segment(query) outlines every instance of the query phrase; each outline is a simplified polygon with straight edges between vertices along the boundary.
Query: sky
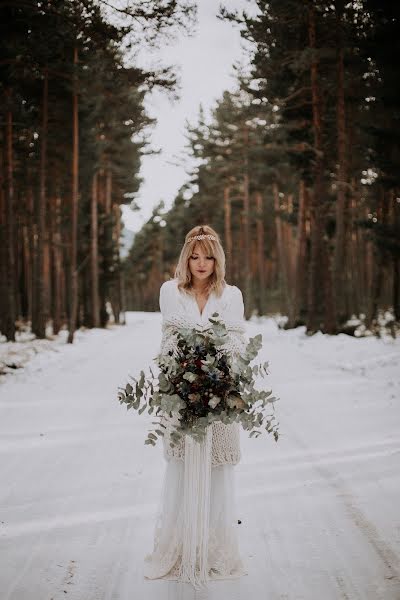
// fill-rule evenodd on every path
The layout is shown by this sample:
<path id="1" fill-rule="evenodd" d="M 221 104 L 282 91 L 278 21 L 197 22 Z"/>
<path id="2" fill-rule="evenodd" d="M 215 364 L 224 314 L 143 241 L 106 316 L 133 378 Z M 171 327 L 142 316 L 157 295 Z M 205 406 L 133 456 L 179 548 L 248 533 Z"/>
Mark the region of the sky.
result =
<path id="1" fill-rule="evenodd" d="M 145 104 L 149 117 L 157 117 L 157 123 L 150 129 L 152 146 L 161 150 L 161 154 L 143 157 L 140 175 L 144 180 L 136 197 L 136 203 L 140 206 L 140 211 L 132 211 L 129 206 L 123 206 L 123 220 L 127 229 L 136 232 L 151 215 L 153 207 L 163 200 L 167 209 L 171 206 L 178 191 L 188 178 L 184 165 L 176 165 L 177 160 L 185 154 L 185 123 L 187 118 L 191 124 L 196 124 L 201 103 L 208 117 L 211 109 L 224 90 L 233 90 L 235 86 L 233 64 L 239 62 L 246 65 L 246 42 L 241 38 L 238 25 L 217 19 L 219 2 L 215 0 L 199 0 L 198 5 L 198 20 L 191 37 L 179 33 L 174 42 L 160 50 L 138 56 L 141 67 L 156 62 L 175 66 L 180 80 L 179 101 L 171 101 L 166 93 L 154 92 L 148 95 Z M 245 0 L 227 0 L 223 3 L 229 10 L 238 9 L 249 9 L 252 3 Z"/>

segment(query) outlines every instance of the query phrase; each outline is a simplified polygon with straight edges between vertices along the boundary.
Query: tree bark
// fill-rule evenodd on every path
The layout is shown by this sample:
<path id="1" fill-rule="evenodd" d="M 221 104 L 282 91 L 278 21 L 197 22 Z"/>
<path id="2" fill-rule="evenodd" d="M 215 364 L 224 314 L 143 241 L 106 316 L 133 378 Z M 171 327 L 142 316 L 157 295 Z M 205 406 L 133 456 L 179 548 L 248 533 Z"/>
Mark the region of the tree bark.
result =
<path id="1" fill-rule="evenodd" d="M 394 316 L 396 321 L 400 323 L 400 261 L 399 257 L 394 253 L 392 258 L 393 262 L 393 278 L 392 299 Z M 393 212 L 394 228 L 398 235 L 400 231 L 400 208 L 396 201 L 393 204 Z"/>
<path id="2" fill-rule="evenodd" d="M 225 241 L 226 263 L 226 277 L 227 281 L 231 281 L 232 273 L 232 245 L 231 214 L 230 191 L 230 187 L 225 184 L 223 193 L 224 195 L 224 237 Z"/>
<path id="3" fill-rule="evenodd" d="M 255 193 L 255 198 L 257 218 L 256 224 L 257 244 L 257 259 L 258 281 L 259 294 L 258 305 L 259 313 L 263 315 L 265 311 L 266 287 L 265 267 L 264 246 L 264 235 L 263 212 L 263 197 L 261 191 L 257 190 Z"/>
<path id="4" fill-rule="evenodd" d="M 284 238 L 283 225 L 280 213 L 281 211 L 278 187 L 275 181 L 272 185 L 274 204 L 276 237 L 279 271 L 280 275 L 279 279 L 281 283 L 282 289 L 284 296 L 284 305 L 288 318 L 290 324 L 292 320 L 293 310 L 291 295 L 288 286 L 289 279 L 288 266 L 288 259 L 286 249 L 284 245 Z"/>
<path id="5" fill-rule="evenodd" d="M 6 210 L 5 186 L 4 167 L 4 161 L 3 150 L 0 146 L 0 331 L 4 332 L 5 328 L 6 315 L 8 310 L 7 269 L 8 257 L 7 252 Z"/>
<path id="6" fill-rule="evenodd" d="M 6 176 L 7 180 L 6 203 L 6 210 L 5 214 L 6 218 L 7 262 L 6 273 L 7 271 L 7 293 L 8 303 L 4 325 L 4 334 L 8 340 L 15 340 L 16 327 L 15 323 L 16 317 L 15 308 L 16 304 L 15 261 L 15 220 L 14 197 L 14 173 L 13 150 L 13 116 L 10 108 L 8 108 L 6 116 Z M 8 99 L 11 100 L 11 92 L 8 92 Z"/>
<path id="7" fill-rule="evenodd" d="M 116 262 L 115 276 L 113 290 L 114 302 L 113 309 L 116 324 L 121 324 L 122 299 L 121 288 L 121 267 L 120 250 L 121 228 L 121 209 L 119 204 L 114 203 L 112 208 L 115 216 L 114 239 Z M 155 294 L 156 298 L 160 280 L 161 282 L 163 277 L 164 253 L 164 245 L 163 228 L 159 226 L 158 241 L 157 265 L 158 274 L 156 283 Z"/>
<path id="8" fill-rule="evenodd" d="M 375 243 L 374 252 L 373 272 L 372 285 L 372 290 L 369 309 L 366 324 L 368 327 L 372 327 L 376 321 L 378 310 L 379 301 L 381 297 L 384 273 L 385 261 L 385 253 L 383 249 L 378 247 L 377 243 Z M 381 191 L 380 205 L 377 212 L 378 222 L 384 225 L 386 222 L 386 218 L 388 210 L 388 200 L 384 189 L 382 186 Z"/>
<path id="9" fill-rule="evenodd" d="M 32 330 L 38 338 L 46 338 L 46 319 L 48 314 L 45 273 L 45 259 L 44 250 L 46 231 L 46 198 L 47 194 L 46 189 L 47 143 L 48 111 L 48 71 L 46 67 L 44 71 L 42 109 L 41 144 L 40 167 L 40 176 L 38 206 L 37 214 L 38 216 L 37 260 L 37 277 L 34 283 L 37 296 L 37 311 L 35 311 L 36 318 L 32 322 Z"/>
<path id="10" fill-rule="evenodd" d="M 90 270 L 91 278 L 91 322 L 93 327 L 100 327 L 99 283 L 98 260 L 99 260 L 98 251 L 98 215 L 97 204 L 98 200 L 97 195 L 97 181 L 98 177 L 97 172 L 93 174 L 92 183 L 91 206 L 91 236 L 90 240 L 91 266 Z"/>
<path id="11" fill-rule="evenodd" d="M 250 204 L 249 189 L 248 155 L 249 137 L 248 127 L 244 127 L 244 162 L 243 185 L 243 247 L 244 254 L 243 258 L 244 278 L 244 294 L 246 318 L 248 318 L 252 312 L 251 283 L 250 260 L 250 213 L 249 208 Z"/>
<path id="12" fill-rule="evenodd" d="M 62 266 L 62 255 L 61 246 L 62 242 L 61 231 L 61 197 L 59 192 L 57 191 L 53 201 L 53 212 L 52 239 L 52 253 L 53 275 L 53 334 L 57 334 L 61 328 L 62 316 L 62 293 L 63 289 Z"/>
<path id="13" fill-rule="evenodd" d="M 286 286 L 288 301 L 288 321 L 286 326 L 292 328 L 295 324 L 296 315 L 295 308 L 295 253 L 293 235 L 293 228 L 288 219 L 281 219 L 283 245 L 282 249 L 283 253 L 283 259 L 285 262 Z M 286 214 L 289 215 L 293 212 L 293 195 L 288 193 L 286 200 Z"/>
<path id="14" fill-rule="evenodd" d="M 314 166 L 313 170 L 314 178 L 313 192 L 310 198 L 311 249 L 309 271 L 308 304 L 308 310 L 306 327 L 308 333 L 313 333 L 321 327 L 321 323 L 319 319 L 321 315 L 318 302 L 320 288 L 323 283 L 321 272 L 322 230 L 323 229 L 322 214 L 323 188 L 323 154 L 322 131 L 322 109 L 318 70 L 319 66 L 318 52 L 316 42 L 316 33 L 315 10 L 312 1 L 309 6 L 309 44 L 313 54 L 310 71 L 312 95 L 312 108 L 314 139 Z"/>
<path id="15" fill-rule="evenodd" d="M 112 172 L 108 165 L 106 169 L 105 179 L 106 177 L 105 188 L 105 211 L 107 215 L 111 215 L 112 201 Z"/>
<path id="16" fill-rule="evenodd" d="M 336 233 L 333 266 L 333 271 L 335 306 L 335 317 L 337 325 L 347 317 L 344 297 L 346 293 L 345 278 L 345 264 L 346 234 L 347 226 L 346 222 L 347 212 L 347 175 L 346 130 L 345 97 L 344 74 L 344 49 L 342 27 L 344 0 L 335 0 L 336 14 L 337 48 L 337 153 L 338 160 L 337 177 L 336 216 Z"/>
<path id="17" fill-rule="evenodd" d="M 394 317 L 397 322 L 400 322 L 400 262 L 397 256 L 393 255 L 392 259 L 393 263 L 393 285 L 392 294 L 393 294 L 392 298 Z"/>
<path id="18" fill-rule="evenodd" d="M 68 342 L 72 344 L 76 327 L 78 304 L 78 282 L 77 259 L 78 214 L 79 176 L 79 127 L 77 77 L 75 71 L 74 78 L 74 86 L 72 102 L 73 106 L 73 120 L 72 181 L 71 214 L 71 243 L 70 266 L 70 312 Z M 78 63 L 78 50 L 75 46 L 73 60 L 75 69 L 77 69 Z"/>
<path id="19" fill-rule="evenodd" d="M 299 186 L 299 203 L 298 214 L 297 237 L 297 259 L 295 271 L 295 296 L 294 303 L 295 305 L 294 312 L 298 321 L 302 322 L 305 316 L 306 308 L 306 287 L 307 281 L 306 262 L 306 247 L 307 237 L 306 226 L 307 204 L 307 192 L 304 180 L 301 180 Z"/>

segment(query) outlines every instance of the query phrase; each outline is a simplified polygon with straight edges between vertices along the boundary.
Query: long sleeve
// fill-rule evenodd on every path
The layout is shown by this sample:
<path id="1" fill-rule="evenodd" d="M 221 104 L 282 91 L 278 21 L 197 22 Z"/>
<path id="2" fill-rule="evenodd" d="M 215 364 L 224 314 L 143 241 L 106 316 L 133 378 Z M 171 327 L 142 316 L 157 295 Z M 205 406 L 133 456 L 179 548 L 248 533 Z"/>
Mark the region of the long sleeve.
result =
<path id="1" fill-rule="evenodd" d="M 162 315 L 162 335 L 159 354 L 161 357 L 166 355 L 171 350 L 176 349 L 175 329 L 179 322 L 179 317 L 177 314 L 178 305 L 173 281 L 168 281 L 163 283 L 160 289 L 159 301 L 160 311 Z M 168 460 L 172 457 L 182 460 L 184 459 L 184 439 L 182 438 L 179 444 L 171 448 L 170 443 L 170 437 L 171 433 L 179 423 L 179 414 L 173 413 L 171 417 L 168 413 L 161 412 L 161 424 L 166 427 L 164 434 L 163 441 L 164 457 Z"/>
<path id="2" fill-rule="evenodd" d="M 172 288 L 170 282 L 167 281 L 162 284 L 160 288 L 159 301 L 160 311 L 164 319 L 170 311 L 171 299 L 171 294 Z"/>
<path id="3" fill-rule="evenodd" d="M 160 289 L 159 304 L 162 317 L 162 335 L 160 347 L 160 355 L 166 355 L 171 350 L 175 349 L 175 341 L 172 328 L 169 325 L 170 320 L 173 315 L 174 310 L 176 310 L 176 302 L 174 302 L 174 289 L 171 280 L 163 283 Z"/>
<path id="4" fill-rule="evenodd" d="M 163 284 L 160 289 L 160 308 L 163 318 L 161 348 L 160 354 L 165 354 L 176 346 L 175 332 L 177 327 L 195 327 L 195 322 L 192 317 L 186 316 L 181 304 L 181 300 L 177 291 L 176 282 L 168 281 Z M 225 293 L 229 294 L 218 309 L 227 327 L 229 336 L 226 349 L 234 354 L 243 350 L 246 344 L 245 333 L 244 308 L 242 294 L 239 288 L 230 285 Z M 226 425 L 218 421 L 212 424 L 213 439 L 212 448 L 212 466 L 224 464 L 237 464 L 240 459 L 240 450 L 238 424 Z M 182 436 L 179 444 L 173 448 L 169 446 L 171 430 L 178 424 L 179 415 L 175 413 L 172 417 L 163 413 L 162 422 L 167 428 L 164 435 L 164 456 L 168 461 L 171 457 L 184 460 L 185 456 L 185 441 Z"/>
<path id="5" fill-rule="evenodd" d="M 222 316 L 228 331 L 229 340 L 225 345 L 226 349 L 234 353 L 239 353 L 243 352 L 247 344 L 247 339 L 245 325 L 243 296 L 241 290 L 236 286 L 231 286 L 230 293 L 230 298 L 226 308 Z"/>

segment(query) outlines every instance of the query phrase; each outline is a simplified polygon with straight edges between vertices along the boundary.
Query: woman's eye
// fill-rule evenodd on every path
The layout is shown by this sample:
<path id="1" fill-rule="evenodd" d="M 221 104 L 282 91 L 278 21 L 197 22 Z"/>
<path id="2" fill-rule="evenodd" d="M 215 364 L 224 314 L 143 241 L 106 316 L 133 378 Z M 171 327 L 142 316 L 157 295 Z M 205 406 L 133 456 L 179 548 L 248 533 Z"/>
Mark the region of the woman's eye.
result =
<path id="1" fill-rule="evenodd" d="M 209 260 L 214 260 L 214 257 L 212 256 L 207 256 L 206 259 Z M 191 256 L 190 258 L 193 260 L 197 260 L 198 256 Z"/>

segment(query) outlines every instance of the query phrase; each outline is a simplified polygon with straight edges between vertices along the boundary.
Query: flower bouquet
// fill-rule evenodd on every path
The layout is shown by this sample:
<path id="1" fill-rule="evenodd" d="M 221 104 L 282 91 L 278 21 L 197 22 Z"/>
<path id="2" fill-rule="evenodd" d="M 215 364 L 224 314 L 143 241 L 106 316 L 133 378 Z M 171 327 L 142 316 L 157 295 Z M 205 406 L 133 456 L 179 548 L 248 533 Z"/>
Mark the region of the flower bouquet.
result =
<path id="1" fill-rule="evenodd" d="M 245 430 L 250 431 L 250 437 L 260 435 L 262 427 L 278 441 L 278 426 L 274 421 L 276 417 L 267 410 L 270 406 L 274 412 L 274 403 L 278 398 L 272 397 L 272 391 L 257 390 L 255 386 L 257 376 L 264 377 L 268 374 L 268 362 L 250 365 L 257 355 L 262 345 L 261 333 L 250 339 L 243 353 L 234 355 L 225 348 L 228 334 L 224 322 L 219 319 L 218 313 L 214 313 L 209 320 L 210 325 L 203 329 L 193 328 L 180 328 L 175 331 L 175 347 L 165 355 L 159 354 L 155 360 L 160 372 L 156 376 L 150 367 L 150 377 L 141 371 L 138 379 L 131 377 L 132 383 L 127 383 L 124 388 L 119 388 L 118 397 L 120 403 L 137 410 L 140 415 L 147 409 L 148 413 L 157 415 L 165 413 L 172 417 L 173 413 L 179 415 L 179 422 L 170 435 L 170 446 L 178 444 L 182 435 L 188 434 L 198 441 L 203 439 L 208 425 L 215 421 L 221 421 L 225 424 L 239 422 Z M 152 421 L 156 428 L 149 432 L 145 443 L 153 445 L 164 433 L 165 426 L 161 421 Z"/>

